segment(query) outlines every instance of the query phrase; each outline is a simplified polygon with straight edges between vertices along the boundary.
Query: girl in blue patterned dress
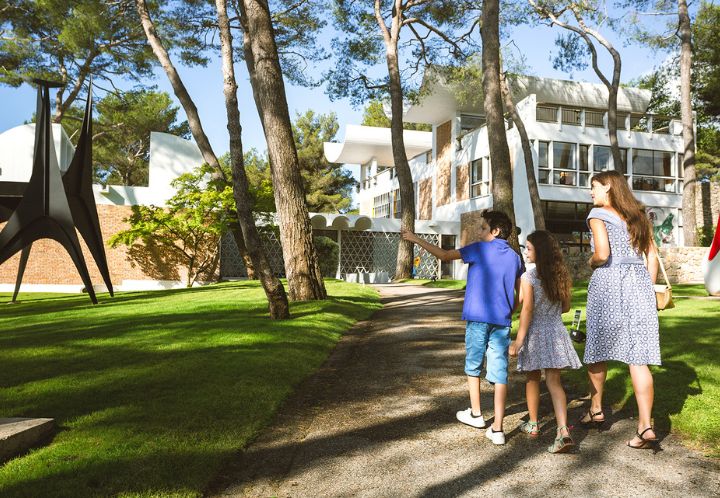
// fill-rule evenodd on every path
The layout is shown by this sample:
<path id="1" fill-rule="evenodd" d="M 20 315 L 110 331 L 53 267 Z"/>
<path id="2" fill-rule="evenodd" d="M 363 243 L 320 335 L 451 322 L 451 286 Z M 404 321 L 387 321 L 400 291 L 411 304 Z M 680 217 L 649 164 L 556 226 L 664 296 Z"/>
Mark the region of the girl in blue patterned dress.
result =
<path id="1" fill-rule="evenodd" d="M 635 437 L 626 443 L 629 447 L 638 449 L 655 447 L 657 440 L 651 424 L 651 415 L 654 397 L 653 380 L 648 365 L 660 365 L 659 328 L 653 284 L 657 275 L 658 263 L 650 224 L 643 207 L 634 197 L 624 177 L 618 171 L 606 171 L 593 176 L 591 193 L 595 207 L 589 214 L 587 220 L 592 233 L 591 248 L 594 252 L 588 262 L 594 270 L 588 287 L 587 316 L 587 338 L 584 361 L 588 366 L 591 394 L 591 408 L 581 421 L 582 425 L 601 425 L 605 419 L 602 409 L 602 395 L 607 372 L 607 361 L 612 360 L 628 363 L 638 408 L 638 427 Z"/>
<path id="2" fill-rule="evenodd" d="M 559 244 L 549 231 L 540 230 L 528 235 L 526 247 L 526 258 L 529 263 L 536 263 L 535 267 L 522 275 L 520 297 L 522 308 L 517 338 L 510 347 L 509 353 L 513 356 L 518 355 L 517 370 L 526 372 L 526 396 L 530 420 L 521 426 L 521 430 L 532 437 L 538 436 L 540 432 L 538 423 L 539 417 L 541 370 L 545 370 L 546 383 L 551 396 L 557 424 L 557 433 L 555 441 L 547 450 L 552 453 L 564 453 L 575 447 L 567 425 L 567 402 L 561 379 L 561 369 L 569 368 L 576 369 L 582 366 L 562 320 L 562 313 L 570 310 L 571 280 Z"/>

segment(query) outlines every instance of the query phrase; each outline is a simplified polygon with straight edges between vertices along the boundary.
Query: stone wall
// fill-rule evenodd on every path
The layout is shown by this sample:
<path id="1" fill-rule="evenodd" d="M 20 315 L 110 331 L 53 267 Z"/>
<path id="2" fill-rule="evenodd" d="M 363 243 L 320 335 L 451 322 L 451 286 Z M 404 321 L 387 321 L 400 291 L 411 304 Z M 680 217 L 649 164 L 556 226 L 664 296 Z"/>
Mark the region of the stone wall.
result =
<path id="1" fill-rule="evenodd" d="M 703 283 L 702 263 L 708 252 L 708 248 L 698 247 L 667 247 L 660 250 L 661 255 L 671 284 L 680 283 Z M 592 272 L 587 262 L 590 256 L 590 252 L 564 256 L 574 282 L 589 280 Z M 659 283 L 665 283 L 660 271 L 657 279 Z"/>
<path id="2" fill-rule="evenodd" d="M 713 233 L 718 223 L 718 218 L 720 215 L 720 183 L 714 182 L 697 183 L 696 207 L 697 227 L 712 227 Z"/>
<path id="3" fill-rule="evenodd" d="M 703 283 L 702 262 L 707 256 L 709 248 L 705 247 L 669 247 L 660 249 L 660 253 L 662 258 L 669 278 L 671 283 Z M 664 282 L 662 277 L 659 273 L 658 282 Z"/>

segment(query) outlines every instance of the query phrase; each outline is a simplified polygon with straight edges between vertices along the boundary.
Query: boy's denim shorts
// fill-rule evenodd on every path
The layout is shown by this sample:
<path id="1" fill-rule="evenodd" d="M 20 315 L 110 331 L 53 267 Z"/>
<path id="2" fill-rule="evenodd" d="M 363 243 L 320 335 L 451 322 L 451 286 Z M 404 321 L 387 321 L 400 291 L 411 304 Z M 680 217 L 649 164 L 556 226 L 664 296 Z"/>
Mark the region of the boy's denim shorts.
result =
<path id="1" fill-rule="evenodd" d="M 508 376 L 508 353 L 510 342 L 510 327 L 474 321 L 468 321 L 466 327 L 466 334 L 465 338 L 466 348 L 465 373 L 469 376 L 480 377 L 484 359 L 486 358 L 486 379 L 490 382 L 496 384 L 507 384 Z"/>

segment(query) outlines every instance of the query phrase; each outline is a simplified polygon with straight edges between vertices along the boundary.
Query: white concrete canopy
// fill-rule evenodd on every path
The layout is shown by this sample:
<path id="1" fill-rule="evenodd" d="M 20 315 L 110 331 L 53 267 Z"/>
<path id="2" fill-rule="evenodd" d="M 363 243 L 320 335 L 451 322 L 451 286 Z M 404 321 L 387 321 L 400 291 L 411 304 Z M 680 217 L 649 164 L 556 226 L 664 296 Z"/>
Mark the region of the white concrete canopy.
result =
<path id="1" fill-rule="evenodd" d="M 355 125 L 347 125 L 345 131 L 345 138 L 342 143 L 324 142 L 324 151 L 326 159 L 332 163 L 355 164 L 366 164 L 375 159 L 378 165 L 385 166 L 394 166 L 391 139 L 391 130 L 387 128 L 374 127 Z M 405 130 L 403 135 L 407 157 L 411 158 L 432 149 L 432 132 Z"/>

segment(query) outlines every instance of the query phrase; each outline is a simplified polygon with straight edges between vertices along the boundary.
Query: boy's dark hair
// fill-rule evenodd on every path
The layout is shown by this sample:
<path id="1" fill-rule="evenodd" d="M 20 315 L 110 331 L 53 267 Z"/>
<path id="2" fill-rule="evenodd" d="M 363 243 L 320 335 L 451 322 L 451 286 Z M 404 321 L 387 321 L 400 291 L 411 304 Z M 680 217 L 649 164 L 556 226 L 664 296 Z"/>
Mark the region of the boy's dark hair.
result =
<path id="1" fill-rule="evenodd" d="M 511 234 L 512 230 L 512 223 L 509 217 L 503 212 L 488 209 L 482 212 L 482 217 L 488 224 L 491 231 L 499 228 L 499 233 L 496 238 L 498 238 L 507 240 Z"/>

